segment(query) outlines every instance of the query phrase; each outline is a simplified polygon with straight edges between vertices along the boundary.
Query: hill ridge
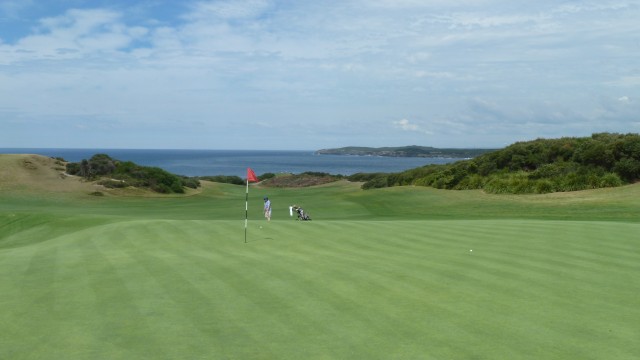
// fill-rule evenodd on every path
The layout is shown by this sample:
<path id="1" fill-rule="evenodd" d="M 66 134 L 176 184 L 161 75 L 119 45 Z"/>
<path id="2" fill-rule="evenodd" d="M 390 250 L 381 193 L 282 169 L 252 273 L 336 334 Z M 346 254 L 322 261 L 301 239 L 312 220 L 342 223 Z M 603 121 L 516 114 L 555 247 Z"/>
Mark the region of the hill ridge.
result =
<path id="1" fill-rule="evenodd" d="M 315 153 L 321 155 L 346 155 L 369 156 L 404 157 L 450 158 L 472 158 L 488 152 L 494 151 L 496 149 L 464 148 L 436 148 L 427 146 L 409 145 L 410 146 L 390 147 L 368 147 L 350 146 L 338 148 L 333 148 L 317 150 Z"/>
<path id="2" fill-rule="evenodd" d="M 503 149 L 483 154 L 475 158 L 444 165 L 430 165 L 392 174 L 372 174 L 363 186 L 364 189 L 404 185 L 415 185 L 457 190 L 480 189 L 492 193 L 509 193 L 516 194 L 561 192 L 620 186 L 626 184 L 631 184 L 640 180 L 640 134 L 595 133 L 590 137 L 566 137 L 555 139 L 540 139 L 515 143 Z"/>

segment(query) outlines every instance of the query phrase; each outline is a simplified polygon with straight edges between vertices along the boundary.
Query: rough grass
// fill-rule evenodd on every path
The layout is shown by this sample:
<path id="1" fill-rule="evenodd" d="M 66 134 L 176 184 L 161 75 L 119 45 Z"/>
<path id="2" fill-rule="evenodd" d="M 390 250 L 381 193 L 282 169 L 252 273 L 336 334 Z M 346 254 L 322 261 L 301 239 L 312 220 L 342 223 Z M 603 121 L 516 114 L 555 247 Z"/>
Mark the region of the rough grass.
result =
<path id="1" fill-rule="evenodd" d="M 162 197 L 91 196 L 83 189 L 71 192 L 0 189 L 0 359 L 212 359 L 575 359 L 639 359 L 640 309 L 637 296 L 640 292 L 639 212 L 639 185 L 567 194 L 512 196 L 488 195 L 478 191 L 449 191 L 409 187 L 362 191 L 357 184 L 342 182 L 302 189 L 250 188 L 248 242 L 244 242 L 245 187 L 205 182 L 201 193 L 192 196 Z M 288 216 L 288 205 L 301 204 L 314 217 L 312 222 L 298 222 Z M 261 220 L 262 197 L 266 195 L 273 201 L 274 221 Z"/>
<path id="2" fill-rule="evenodd" d="M 38 155 L 6 154 L 0 155 L 0 190 L 11 191 L 18 191 L 25 190 L 30 192 L 37 191 L 64 192 L 74 193 L 92 190 L 91 184 L 81 182 L 77 177 L 64 175 L 64 166 L 58 160 Z"/>
<path id="3" fill-rule="evenodd" d="M 4 190 L 16 193 L 25 192 L 29 194 L 36 193 L 45 194 L 62 194 L 66 197 L 80 197 L 100 191 L 105 195 L 120 196 L 155 197 L 167 197 L 167 195 L 157 193 L 151 190 L 132 187 L 113 189 L 100 185 L 98 181 L 86 181 L 80 177 L 66 174 L 64 164 L 60 161 L 52 158 L 39 155 L 21 154 L 0 154 L 0 191 Z M 201 190 L 185 188 L 185 195 L 197 194 Z"/>

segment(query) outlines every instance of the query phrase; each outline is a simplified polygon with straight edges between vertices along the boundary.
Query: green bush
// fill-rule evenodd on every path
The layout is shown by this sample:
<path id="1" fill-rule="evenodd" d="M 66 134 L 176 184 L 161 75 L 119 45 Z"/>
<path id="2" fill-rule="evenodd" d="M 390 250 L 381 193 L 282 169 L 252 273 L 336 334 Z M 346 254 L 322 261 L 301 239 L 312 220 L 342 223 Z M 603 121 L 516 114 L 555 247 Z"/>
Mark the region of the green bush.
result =
<path id="1" fill-rule="evenodd" d="M 238 176 L 229 176 L 219 175 L 217 176 L 204 176 L 198 177 L 198 179 L 208 181 L 220 183 L 225 183 L 237 185 L 244 185 L 246 181 Z"/>
<path id="2" fill-rule="evenodd" d="M 619 176 L 617 174 L 613 173 L 608 173 L 603 176 L 599 184 L 599 187 L 617 187 L 622 185 L 623 183 Z"/>
<path id="3" fill-rule="evenodd" d="M 503 149 L 483 154 L 471 160 L 466 160 L 444 165 L 430 165 L 398 173 L 384 174 L 356 174 L 349 177 L 350 181 L 365 181 L 363 189 L 391 186 L 413 185 L 426 186 L 442 189 L 484 189 L 488 192 L 497 193 L 543 193 L 559 191 L 575 191 L 615 185 L 618 181 L 608 173 L 616 174 L 621 184 L 634 182 L 640 180 L 640 134 L 621 134 L 599 133 L 587 138 L 539 139 L 532 141 L 515 143 Z"/>
<path id="4" fill-rule="evenodd" d="M 576 191 L 585 190 L 591 188 L 587 176 L 576 173 L 571 173 L 566 175 L 559 179 L 559 190 L 564 192 L 571 191 Z"/>
<path id="5" fill-rule="evenodd" d="M 181 176 L 182 184 L 186 187 L 187 187 L 195 189 L 199 188 L 201 186 L 200 181 L 196 178 L 183 176 L 182 178 Z"/>
<path id="6" fill-rule="evenodd" d="M 121 180 L 110 179 L 106 179 L 98 182 L 98 184 L 104 186 L 108 188 L 124 188 L 128 186 L 129 186 L 125 181 Z"/>
<path id="7" fill-rule="evenodd" d="M 261 182 L 262 181 L 276 177 L 276 174 L 274 173 L 265 173 L 263 174 L 258 176 L 258 178 Z"/>
<path id="8" fill-rule="evenodd" d="M 80 163 L 67 163 L 66 168 L 66 172 L 71 175 L 78 175 L 80 171 Z"/>
<path id="9" fill-rule="evenodd" d="M 614 167 L 614 172 L 627 182 L 632 182 L 640 178 L 640 160 L 627 157 L 624 157 L 618 161 Z"/>
<path id="10" fill-rule="evenodd" d="M 502 194 L 511 193 L 509 183 L 507 179 L 495 177 L 489 180 L 485 185 L 484 189 L 487 193 L 498 194 Z"/>
<path id="11" fill-rule="evenodd" d="M 535 182 L 535 192 L 539 194 L 542 194 L 555 192 L 555 188 L 553 182 L 547 179 L 543 179 Z"/>
<path id="12" fill-rule="evenodd" d="M 485 182 L 485 178 L 478 174 L 472 174 L 461 181 L 454 189 L 459 190 L 464 190 L 483 189 Z"/>
<path id="13" fill-rule="evenodd" d="M 366 182 L 362 185 L 362 189 L 383 188 L 388 186 L 386 175 L 381 175 Z"/>
<path id="14" fill-rule="evenodd" d="M 100 177 L 109 177 L 99 183 L 107 187 L 123 187 L 128 186 L 145 187 L 161 193 L 184 193 L 183 177 L 177 176 L 157 167 L 148 167 L 138 165 L 130 161 L 123 162 L 113 159 L 105 154 L 96 154 L 88 160 L 84 159 L 79 163 L 71 163 L 67 164 L 67 172 L 71 174 L 83 176 L 88 179 L 94 179 Z M 190 186 L 199 186 L 197 180 L 189 181 Z"/>
<path id="15" fill-rule="evenodd" d="M 342 178 L 345 176 L 341 175 L 333 175 L 329 173 L 323 172 L 316 172 L 309 171 L 299 174 L 302 175 L 308 175 L 316 177 L 327 177 Z"/>
<path id="16" fill-rule="evenodd" d="M 377 172 L 375 173 L 356 173 L 351 175 L 347 177 L 348 180 L 354 182 L 367 182 L 377 178 L 380 177 L 386 176 L 388 174 L 384 173 Z"/>

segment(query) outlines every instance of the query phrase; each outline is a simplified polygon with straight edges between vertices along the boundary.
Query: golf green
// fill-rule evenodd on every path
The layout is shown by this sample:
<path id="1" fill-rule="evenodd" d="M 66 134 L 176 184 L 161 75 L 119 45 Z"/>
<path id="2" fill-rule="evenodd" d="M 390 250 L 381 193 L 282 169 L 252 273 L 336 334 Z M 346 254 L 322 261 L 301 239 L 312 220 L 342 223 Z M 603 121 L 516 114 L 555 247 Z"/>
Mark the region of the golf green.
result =
<path id="1" fill-rule="evenodd" d="M 0 325 L 3 334 L 0 359 L 135 359 L 222 358 L 247 359 L 355 358 L 492 359 L 634 358 L 640 355 L 640 309 L 638 305 L 640 258 L 637 243 L 640 224 L 597 222 L 518 220 L 328 221 L 299 222 L 290 220 L 250 222 L 246 244 L 243 238 L 243 221 L 191 220 L 118 220 L 74 229 L 69 220 L 57 219 L 35 222 L 37 215 L 3 215 L 4 246 L 0 252 Z"/>

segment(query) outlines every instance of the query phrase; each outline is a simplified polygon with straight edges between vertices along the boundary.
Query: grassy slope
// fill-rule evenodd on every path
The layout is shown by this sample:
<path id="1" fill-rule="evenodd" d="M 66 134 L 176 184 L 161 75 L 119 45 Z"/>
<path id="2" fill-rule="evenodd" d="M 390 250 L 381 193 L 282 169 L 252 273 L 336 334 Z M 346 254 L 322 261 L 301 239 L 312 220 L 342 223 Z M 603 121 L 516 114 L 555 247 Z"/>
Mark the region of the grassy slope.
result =
<path id="1" fill-rule="evenodd" d="M 18 154 L 8 155 L 4 154 L 0 156 L 0 190 L 16 192 L 26 191 L 30 193 L 43 191 L 50 192 L 57 192 L 74 193 L 92 190 L 92 185 L 81 182 L 75 177 L 66 177 L 63 175 L 64 171 L 64 166 L 57 164 L 55 160 L 50 158 L 38 155 L 24 155 Z"/>
<path id="2" fill-rule="evenodd" d="M 0 274 L 0 358 L 25 359 L 56 358 L 75 359 L 98 358 L 122 359 L 235 358 L 291 359 L 310 358 L 429 358 L 490 359 L 637 358 L 640 315 L 637 296 L 640 291 L 640 255 L 637 241 L 640 186 L 577 193 L 536 196 L 499 196 L 408 187 L 361 192 L 356 184 L 340 183 L 308 189 L 250 189 L 249 244 L 243 244 L 244 187 L 208 183 L 200 195 L 174 198 L 91 197 L 82 192 L 0 190 Z M 315 219 L 311 222 L 295 222 L 288 217 L 288 204 L 302 204 Z M 266 194 L 274 201 L 274 222 L 260 220 L 261 198 Z"/>

